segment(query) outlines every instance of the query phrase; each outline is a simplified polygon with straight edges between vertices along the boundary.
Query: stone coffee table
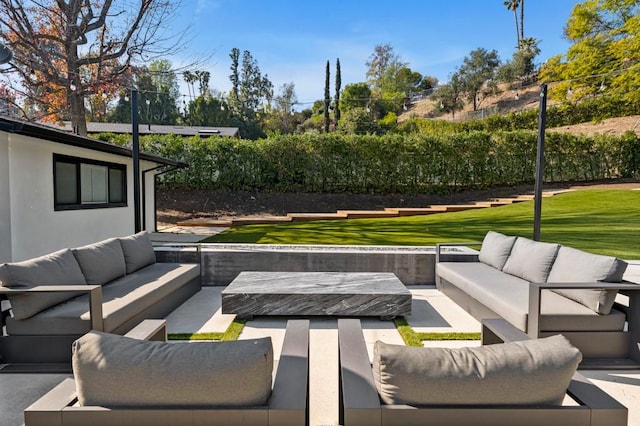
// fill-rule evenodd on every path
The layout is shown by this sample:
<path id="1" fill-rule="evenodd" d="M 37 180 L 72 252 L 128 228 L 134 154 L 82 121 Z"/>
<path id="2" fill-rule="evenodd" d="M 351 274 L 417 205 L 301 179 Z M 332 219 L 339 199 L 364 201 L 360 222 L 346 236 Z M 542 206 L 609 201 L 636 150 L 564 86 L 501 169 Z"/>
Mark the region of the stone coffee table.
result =
<path id="1" fill-rule="evenodd" d="M 393 273 L 353 273 L 331 272 L 241 272 L 222 292 L 222 314 L 237 314 L 238 318 L 247 319 L 257 315 L 292 316 L 378 316 L 384 319 L 410 314 L 412 305 L 410 292 Z"/>

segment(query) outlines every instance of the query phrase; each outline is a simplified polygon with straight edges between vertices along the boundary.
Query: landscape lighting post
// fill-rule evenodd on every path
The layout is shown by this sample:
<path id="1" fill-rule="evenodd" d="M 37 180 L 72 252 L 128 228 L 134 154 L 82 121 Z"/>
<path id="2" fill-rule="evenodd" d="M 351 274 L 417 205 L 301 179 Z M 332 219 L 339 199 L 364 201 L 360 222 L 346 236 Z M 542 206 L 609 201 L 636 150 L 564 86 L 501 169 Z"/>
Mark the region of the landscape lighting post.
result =
<path id="1" fill-rule="evenodd" d="M 540 87 L 540 95 L 538 129 L 537 150 L 536 169 L 536 173 L 534 193 L 534 228 L 533 237 L 534 241 L 540 241 L 541 214 L 542 202 L 542 188 L 544 176 L 544 162 L 545 136 L 546 116 L 547 94 L 547 84 L 543 83 Z"/>

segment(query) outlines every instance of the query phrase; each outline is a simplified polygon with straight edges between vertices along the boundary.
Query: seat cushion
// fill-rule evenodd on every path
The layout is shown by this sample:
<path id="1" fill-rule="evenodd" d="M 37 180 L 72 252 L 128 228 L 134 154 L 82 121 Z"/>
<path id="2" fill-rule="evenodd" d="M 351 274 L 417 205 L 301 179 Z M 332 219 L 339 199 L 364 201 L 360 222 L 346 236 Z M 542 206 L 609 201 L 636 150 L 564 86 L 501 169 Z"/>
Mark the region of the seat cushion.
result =
<path id="1" fill-rule="evenodd" d="M 483 241 L 479 255 L 479 261 L 487 264 L 501 271 L 510 254 L 517 237 L 515 236 L 507 236 L 490 230 L 486 235 Z"/>
<path id="2" fill-rule="evenodd" d="M 524 279 L 531 282 L 542 283 L 547 281 L 547 278 L 552 266 L 559 248 L 559 244 L 544 243 L 531 240 L 522 237 L 518 237 L 506 262 L 502 270 L 507 273 Z"/>
<path id="3" fill-rule="evenodd" d="M 122 336 L 92 331 L 74 342 L 72 364 L 80 406 L 125 407 L 236 407 L 265 405 L 271 393 L 273 362 L 273 349 L 270 337 L 228 342 L 191 342 L 173 343 L 137 340 Z"/>
<path id="4" fill-rule="evenodd" d="M 436 273 L 444 280 L 462 290 L 468 295 L 500 316 L 521 330 L 527 332 L 529 286 L 528 281 L 505 273 L 480 262 L 443 262 L 436 265 Z M 543 291 L 541 299 L 541 310 L 540 327 L 541 331 L 621 331 L 625 324 L 625 315 L 617 310 L 611 310 L 610 315 L 600 315 L 585 306 L 552 291 Z"/>
<path id="5" fill-rule="evenodd" d="M 77 248 L 72 249 L 73 253 L 76 258 L 85 277 L 87 284 L 103 285 L 126 274 L 126 267 L 125 260 L 121 245 L 118 239 L 113 238 L 107 240 Z"/>
<path id="6" fill-rule="evenodd" d="M 478 347 L 456 348 L 420 348 L 386 344 L 378 341 L 374 347 L 373 369 L 375 382 L 382 401 L 387 404 L 438 405 L 560 405 L 573 375 L 582 359 L 580 351 L 571 345 L 563 335 L 558 335 L 546 338 Z"/>
<path id="7" fill-rule="evenodd" d="M 126 268 L 126 274 L 130 274 L 144 267 L 156 262 L 156 258 L 152 243 L 148 233 L 146 231 L 142 231 L 131 236 L 119 238 L 125 260 Z"/>
<path id="8" fill-rule="evenodd" d="M 547 279 L 549 283 L 582 282 L 587 283 L 600 281 L 605 282 L 621 282 L 627 263 L 615 257 L 596 255 L 569 247 L 561 246 Z M 604 288 L 599 290 L 554 290 L 555 292 L 580 303 L 598 313 L 606 315 L 610 312 L 618 290 Z"/>
<path id="9" fill-rule="evenodd" d="M 195 264 L 156 263 L 112 282 L 102 287 L 103 297 L 104 331 L 121 333 L 129 330 L 122 327 L 138 314 L 171 297 L 172 293 L 199 276 L 200 272 L 200 266 Z M 26 320 L 16 321 L 11 318 L 7 318 L 7 333 L 15 335 L 42 335 L 53 334 L 80 335 L 90 330 L 89 313 L 89 295 L 82 295 L 50 308 Z"/>
<path id="10" fill-rule="evenodd" d="M 12 288 L 53 285 L 83 285 L 87 283 L 78 263 L 69 249 L 63 249 L 47 255 L 24 261 L 0 265 L 0 281 L 2 286 Z M 54 293 L 38 293 L 9 295 L 13 317 L 18 320 L 28 318 L 44 310 L 77 296 L 78 293 L 62 292 Z"/>

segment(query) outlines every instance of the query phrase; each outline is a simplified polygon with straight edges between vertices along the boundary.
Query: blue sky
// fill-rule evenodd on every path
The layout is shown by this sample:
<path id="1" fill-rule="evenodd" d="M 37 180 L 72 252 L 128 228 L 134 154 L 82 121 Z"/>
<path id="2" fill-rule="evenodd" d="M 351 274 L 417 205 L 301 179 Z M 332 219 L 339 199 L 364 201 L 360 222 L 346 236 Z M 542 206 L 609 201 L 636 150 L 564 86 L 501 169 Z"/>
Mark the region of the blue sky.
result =
<path id="1" fill-rule="evenodd" d="M 378 44 L 391 44 L 395 51 L 410 68 L 424 75 L 433 75 L 444 83 L 471 51 L 478 48 L 495 49 L 503 61 L 511 57 L 516 44 L 513 14 L 506 9 L 502 0 L 414 1 L 340 0 L 309 1 L 305 0 L 185 0 L 172 27 L 175 32 L 188 27 L 189 46 L 170 60 L 176 67 L 194 58 L 212 55 L 206 69 L 211 72 L 211 87 L 224 92 L 229 90 L 229 53 L 234 46 L 242 51 L 248 50 L 257 62 L 263 74 L 267 74 L 278 93 L 282 84 L 293 82 L 302 107 L 309 107 L 313 101 L 324 97 L 325 66 L 328 59 L 331 63 L 331 90 L 333 96 L 336 58 L 340 58 L 343 89 L 347 84 L 365 81 L 366 63 Z M 525 36 L 539 38 L 541 51 L 538 62 L 543 62 L 549 57 L 566 52 L 569 44 L 563 36 L 563 29 L 576 0 L 527 0 L 525 4 Z M 181 85 L 181 92 L 187 94 L 186 86 Z"/>

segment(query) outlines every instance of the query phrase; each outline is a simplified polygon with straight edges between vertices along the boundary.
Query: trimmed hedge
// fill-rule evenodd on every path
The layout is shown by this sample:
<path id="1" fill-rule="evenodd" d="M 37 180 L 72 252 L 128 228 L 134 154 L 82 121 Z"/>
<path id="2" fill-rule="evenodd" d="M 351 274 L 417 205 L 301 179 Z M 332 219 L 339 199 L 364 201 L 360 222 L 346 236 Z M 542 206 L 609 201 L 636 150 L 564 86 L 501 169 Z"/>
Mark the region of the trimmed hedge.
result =
<path id="1" fill-rule="evenodd" d="M 166 186 L 205 189 L 288 192 L 410 193 L 429 192 L 447 193 L 464 188 L 478 188 L 534 182 L 537 133 L 532 131 L 492 132 L 475 132 L 433 135 L 421 133 L 377 135 L 355 135 L 325 134 L 281 136 L 253 141 L 214 137 L 203 139 L 198 137 L 184 138 L 172 135 L 140 137 L 142 150 L 191 164 L 190 168 L 163 175 L 161 179 Z M 545 178 L 547 182 L 581 181 L 640 176 L 640 138 L 629 132 L 621 137 L 602 136 L 590 137 L 556 133 L 547 133 Z M 123 143 L 126 139 L 100 135 L 101 139 Z"/>

